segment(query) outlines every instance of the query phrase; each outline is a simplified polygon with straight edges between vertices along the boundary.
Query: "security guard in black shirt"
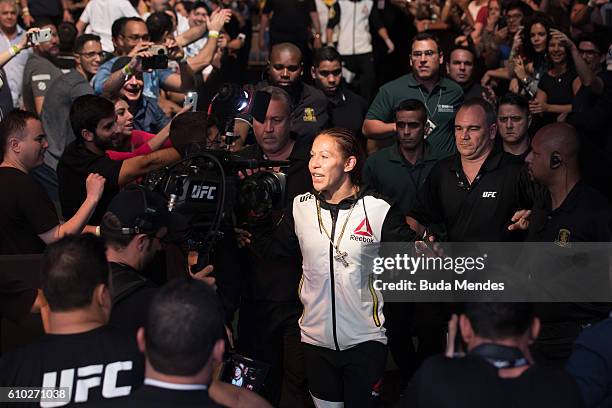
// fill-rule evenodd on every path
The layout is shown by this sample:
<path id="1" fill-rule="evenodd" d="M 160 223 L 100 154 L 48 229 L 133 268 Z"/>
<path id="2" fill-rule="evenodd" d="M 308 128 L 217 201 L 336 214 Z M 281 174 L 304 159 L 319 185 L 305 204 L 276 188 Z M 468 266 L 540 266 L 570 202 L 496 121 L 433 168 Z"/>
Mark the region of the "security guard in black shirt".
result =
<path id="1" fill-rule="evenodd" d="M 536 201 L 529 219 L 527 242 L 547 242 L 553 244 L 551 253 L 556 258 L 551 261 L 553 266 L 541 267 L 544 255 L 539 251 L 535 260 L 535 267 L 531 267 L 532 272 L 544 275 L 550 271 L 556 278 L 563 273 L 568 273 L 571 263 L 564 259 L 564 252 L 570 257 L 572 244 L 582 242 L 610 242 L 612 238 L 612 209 L 604 196 L 581 180 L 578 157 L 579 145 L 576 130 L 570 125 L 563 123 L 554 123 L 539 130 L 532 141 L 531 150 L 526 159 L 530 176 L 546 188 L 546 192 Z M 539 303 L 537 307 L 537 312 L 542 321 L 542 334 L 534 346 L 534 357 L 542 364 L 561 366 L 569 356 L 573 342 L 583 328 L 607 317 L 611 309 L 609 303 Z M 585 281 L 598 280 L 592 274 L 601 269 L 602 286 L 608 283 L 608 262 L 605 258 L 601 268 L 591 267 L 578 272 L 591 274 Z M 535 276 L 548 286 L 551 280 L 544 276 Z"/>
<path id="2" fill-rule="evenodd" d="M 511 220 L 518 209 L 531 208 L 534 193 L 534 189 L 523 164 L 519 163 L 508 154 L 502 151 L 494 141 L 496 133 L 496 115 L 493 107 L 488 103 L 480 99 L 472 99 L 463 104 L 459 110 L 455 119 L 455 138 L 458 154 L 438 162 L 431 171 L 425 183 L 418 193 L 414 204 L 408 215 L 408 222 L 421 233 L 433 225 L 442 225 L 446 229 L 435 233 L 436 239 L 457 242 L 495 242 L 517 240 L 522 240 L 521 234 L 510 230 Z"/>
<path id="3" fill-rule="evenodd" d="M 458 153 L 437 162 L 433 167 L 423 185 L 418 191 L 412 206 L 407 215 L 407 222 L 421 235 L 425 234 L 439 241 L 464 242 L 493 242 L 521 240 L 525 232 L 509 230 L 512 218 L 519 209 L 531 207 L 531 183 L 523 165 L 501 150 L 500 144 L 495 143 L 497 129 L 495 109 L 483 99 L 472 99 L 465 102 L 458 111 L 455 120 L 455 141 Z M 427 324 L 415 329 L 427 336 L 423 343 L 435 344 L 439 353 L 444 346 L 446 326 L 450 312 L 448 305 L 429 304 L 426 309 L 417 304 L 417 324 Z"/>
<path id="4" fill-rule="evenodd" d="M 302 78 L 303 70 L 302 54 L 299 48 L 290 43 L 281 43 L 272 47 L 268 69 L 268 80 L 259 84 L 256 88 L 260 89 L 269 85 L 277 86 L 283 89 L 290 95 L 292 100 L 291 121 L 291 131 L 300 137 L 312 141 L 319 131 L 328 127 L 329 119 L 327 109 L 328 100 L 321 91 L 303 82 Z"/>
<path id="5" fill-rule="evenodd" d="M 328 100 L 328 112 L 331 126 L 346 128 L 352 130 L 359 140 L 363 142 L 365 148 L 365 141 L 362 134 L 362 126 L 368 107 L 367 100 L 346 88 L 343 82 L 342 71 L 342 57 L 336 49 L 329 46 L 317 49 L 313 57 L 313 66 L 311 69 L 311 73 L 315 86 L 324 93 Z"/>

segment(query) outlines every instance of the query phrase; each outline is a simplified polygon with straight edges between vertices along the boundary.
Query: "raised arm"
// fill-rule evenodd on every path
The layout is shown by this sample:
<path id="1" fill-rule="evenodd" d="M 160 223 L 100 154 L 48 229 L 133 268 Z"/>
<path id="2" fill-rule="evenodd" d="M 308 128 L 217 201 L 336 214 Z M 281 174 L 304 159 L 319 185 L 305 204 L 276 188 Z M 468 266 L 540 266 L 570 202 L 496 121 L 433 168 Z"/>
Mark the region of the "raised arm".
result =
<path id="1" fill-rule="evenodd" d="M 84 229 L 91 216 L 95 210 L 104 190 L 105 178 L 98 174 L 89 174 L 86 180 L 86 188 L 87 194 L 85 200 L 74 216 L 64 223 L 60 224 L 48 231 L 38 235 L 47 245 L 54 242 L 69 234 L 80 234 Z"/>

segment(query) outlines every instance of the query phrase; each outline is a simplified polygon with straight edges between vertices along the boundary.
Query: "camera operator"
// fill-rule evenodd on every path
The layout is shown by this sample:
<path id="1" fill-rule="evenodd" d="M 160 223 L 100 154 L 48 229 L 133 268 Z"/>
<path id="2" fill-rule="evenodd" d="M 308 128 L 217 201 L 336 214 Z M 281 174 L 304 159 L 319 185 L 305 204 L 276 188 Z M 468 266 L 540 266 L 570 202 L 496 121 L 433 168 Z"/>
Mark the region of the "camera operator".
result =
<path id="1" fill-rule="evenodd" d="M 303 310 L 296 293 L 301 274 L 301 259 L 299 255 L 286 256 L 277 258 L 263 257 L 255 251 L 249 251 L 248 270 L 244 278 L 238 328 L 238 350 L 248 356 L 273 365 L 265 388 L 265 396 L 275 405 L 286 407 L 305 406 L 308 399 L 301 359 L 298 319 Z M 291 98 L 283 89 L 269 86 L 261 90 L 270 94 L 271 99 L 263 123 L 253 118 L 253 127 L 257 143 L 241 150 L 238 155 L 244 158 L 263 160 L 291 160 L 290 167 L 280 170 L 287 174 L 286 198 L 288 202 L 298 195 L 309 191 L 312 187 L 308 164 L 311 144 L 305 138 L 297 138 L 291 131 Z M 276 223 L 281 214 L 274 214 Z"/>
<path id="2" fill-rule="evenodd" d="M 31 345 L 4 356 L 0 362 L 0 387 L 64 387 L 70 397 L 66 404 L 85 404 L 104 399 L 125 396 L 142 383 L 143 373 L 143 359 L 137 349 L 132 336 L 128 337 L 108 325 L 112 305 L 110 293 L 110 274 L 105 255 L 105 247 L 102 240 L 90 234 L 66 237 L 48 247 L 43 259 L 41 270 L 42 291 L 46 304 L 42 311 L 48 310 L 46 329 L 47 333 L 43 338 Z M 84 380 L 86 374 L 89 378 Z"/>
<path id="3" fill-rule="evenodd" d="M 566 373 L 545 368 L 534 365 L 529 352 L 529 345 L 538 336 L 540 325 L 539 319 L 535 317 L 532 305 L 525 303 L 471 303 L 465 305 L 465 312 L 458 319 L 454 316 L 449 325 L 449 332 L 447 356 L 436 356 L 428 359 L 418 371 L 406 390 L 401 406 L 419 408 L 468 407 L 472 408 L 512 406 L 521 407 L 582 407 L 583 403 L 577 385 Z M 454 353 L 455 336 L 458 335 L 457 322 L 467 347 L 467 356 L 459 358 L 450 358 Z"/>
<path id="4" fill-rule="evenodd" d="M 143 272 L 153 259 L 156 253 L 163 248 L 161 244 L 171 230 L 181 229 L 181 218 L 167 211 L 165 198 L 140 186 L 130 186 L 116 195 L 110 203 L 100 223 L 100 232 L 107 245 L 107 257 L 113 277 L 113 310 L 110 319 L 113 326 L 132 335 L 142 326 L 152 297 L 158 290 L 157 286 L 143 275 Z M 196 277 L 204 278 L 213 269 L 210 267 Z"/>
<path id="5" fill-rule="evenodd" d="M 126 55 L 132 58 L 121 70 L 111 74 L 111 69 L 116 59 L 110 60 L 101 66 L 101 70 L 93 80 L 94 91 L 98 94 L 113 94 L 121 88 L 126 80 L 126 76 L 143 72 L 144 88 L 144 95 L 155 98 L 159 97 L 160 89 L 176 92 L 180 92 L 193 87 L 195 76 L 211 63 L 217 47 L 217 41 L 209 41 L 196 56 L 188 58 L 179 64 L 181 73 L 174 73 L 169 69 L 155 69 L 150 72 L 143 69 L 142 59 L 154 57 L 150 50 L 153 43 L 149 41 L 149 32 L 147 27 L 142 21 L 130 20 L 132 26 L 139 25 L 137 33 L 132 37 L 138 37 L 138 41 L 124 41 L 122 48 L 116 52 L 121 52 L 120 56 Z M 230 10 L 218 10 L 207 19 L 208 37 L 216 40 L 221 30 L 231 14 Z M 180 48 L 182 42 L 176 41 L 173 45 Z M 128 28 L 127 23 L 124 29 Z M 194 29 L 201 29 L 199 26 Z"/>
<path id="6" fill-rule="evenodd" d="M 120 188 L 154 170 L 179 160 L 180 156 L 174 148 L 163 149 L 146 155 L 119 161 L 113 160 L 105 155 L 105 151 L 114 148 L 115 141 L 118 137 L 115 122 L 115 109 L 113 103 L 103 98 L 93 95 L 85 95 L 75 99 L 70 112 L 70 120 L 76 139 L 67 147 L 59 161 L 57 172 L 59 183 L 59 191 L 63 215 L 67 218 L 71 218 L 85 198 L 84 180 L 90 172 L 96 172 L 102 175 L 106 180 L 105 189 L 98 206 L 91 218 L 91 222 L 95 224 L 99 223 L 110 201 L 118 192 Z"/>
<path id="7" fill-rule="evenodd" d="M 117 94 L 128 102 L 130 112 L 133 116 L 133 121 L 134 129 L 151 133 L 157 133 L 167 125 L 170 120 L 159 105 L 156 99 L 142 95 L 144 83 L 143 78 L 143 73 L 132 73 L 127 79 Z M 130 61 L 130 57 L 119 57 L 112 66 L 111 72 L 116 72 L 120 70 Z"/>

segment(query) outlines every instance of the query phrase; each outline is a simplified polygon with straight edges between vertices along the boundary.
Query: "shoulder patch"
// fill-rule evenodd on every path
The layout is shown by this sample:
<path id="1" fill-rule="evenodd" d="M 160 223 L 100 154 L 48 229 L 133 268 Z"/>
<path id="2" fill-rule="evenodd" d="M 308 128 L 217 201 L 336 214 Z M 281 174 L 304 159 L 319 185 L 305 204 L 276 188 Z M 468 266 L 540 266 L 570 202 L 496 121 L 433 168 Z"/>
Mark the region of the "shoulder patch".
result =
<path id="1" fill-rule="evenodd" d="M 314 109 L 311 107 L 305 107 L 304 110 L 303 121 L 308 122 L 316 122 L 317 120 Z"/>
<path id="2" fill-rule="evenodd" d="M 40 74 L 36 75 L 33 75 L 31 79 L 33 81 L 46 81 L 51 80 L 51 75 L 49 74 Z"/>

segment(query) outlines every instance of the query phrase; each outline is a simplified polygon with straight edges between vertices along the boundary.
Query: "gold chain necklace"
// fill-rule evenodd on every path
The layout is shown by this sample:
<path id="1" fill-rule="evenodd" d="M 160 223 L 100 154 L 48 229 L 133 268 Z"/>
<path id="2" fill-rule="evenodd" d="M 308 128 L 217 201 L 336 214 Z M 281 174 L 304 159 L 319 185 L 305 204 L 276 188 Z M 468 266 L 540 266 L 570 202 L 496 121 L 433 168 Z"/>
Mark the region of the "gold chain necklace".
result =
<path id="1" fill-rule="evenodd" d="M 320 228 L 324 231 L 328 239 L 335 251 L 334 259 L 342 263 L 345 268 L 349 266 L 349 263 L 347 259 L 348 255 L 347 251 L 341 252 L 339 246 L 341 241 L 347 225 L 350 219 L 351 214 L 357 202 L 357 200 L 350 206 L 349 212 L 345 221 L 343 225 L 335 245 L 330 234 L 327 230 L 322 220 L 320 203 L 318 198 L 315 198 L 316 202 L 317 215 Z"/>

